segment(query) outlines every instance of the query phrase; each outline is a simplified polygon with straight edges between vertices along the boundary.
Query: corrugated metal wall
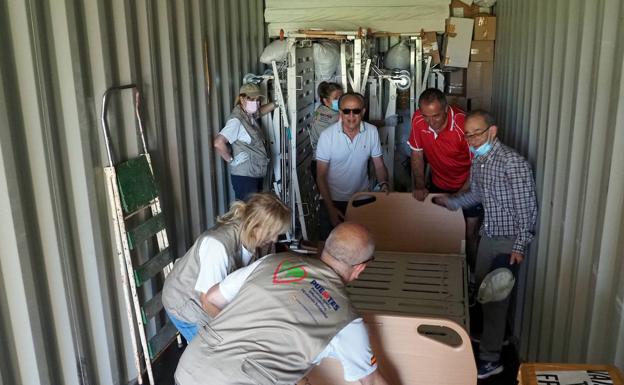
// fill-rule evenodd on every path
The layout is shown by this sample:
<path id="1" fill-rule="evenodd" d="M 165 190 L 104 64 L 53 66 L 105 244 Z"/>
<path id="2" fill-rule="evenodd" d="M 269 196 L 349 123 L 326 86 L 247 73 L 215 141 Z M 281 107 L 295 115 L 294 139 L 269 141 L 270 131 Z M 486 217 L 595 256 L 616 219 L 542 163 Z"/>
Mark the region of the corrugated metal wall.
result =
<path id="1" fill-rule="evenodd" d="M 244 72 L 262 72 L 257 59 L 264 45 L 263 2 L 259 0 L 171 1 L 132 0 L 43 0 L 0 0 L 0 216 L 3 222 L 0 228 L 0 384 L 124 384 L 135 377 L 132 361 L 107 208 L 102 168 L 106 159 L 100 129 L 101 96 L 108 86 L 136 82 L 141 89 L 148 142 L 153 158 L 171 231 L 169 237 L 179 255 L 229 202 L 225 171 L 212 150 L 211 141 L 229 112 Z M 126 159 L 138 150 L 130 95 L 112 103 L 111 126 L 116 159 Z M 211 83 L 208 92 L 206 72 Z"/>
<path id="2" fill-rule="evenodd" d="M 522 354 L 529 360 L 614 363 L 624 369 L 624 317 L 622 306 L 624 295 L 624 279 L 622 259 L 624 254 L 624 106 L 624 3 L 620 0 L 499 0 L 497 4 L 498 26 L 496 46 L 494 111 L 499 120 L 503 139 L 527 157 L 535 169 L 540 203 L 539 236 L 528 263 L 525 304 L 522 326 Z"/>

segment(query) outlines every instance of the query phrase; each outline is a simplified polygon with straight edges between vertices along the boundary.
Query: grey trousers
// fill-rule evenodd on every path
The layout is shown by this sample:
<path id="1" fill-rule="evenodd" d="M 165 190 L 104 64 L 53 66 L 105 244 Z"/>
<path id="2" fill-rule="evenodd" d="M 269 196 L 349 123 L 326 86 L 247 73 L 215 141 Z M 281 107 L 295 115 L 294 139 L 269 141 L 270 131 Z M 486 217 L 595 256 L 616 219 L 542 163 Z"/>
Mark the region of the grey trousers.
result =
<path id="1" fill-rule="evenodd" d="M 508 297 L 501 301 L 482 304 L 483 318 L 483 329 L 480 344 L 479 359 L 486 361 L 499 361 L 505 334 L 506 326 L 507 314 L 510 298 Z M 493 260 L 500 254 L 506 254 L 510 256 L 515 238 L 482 236 L 479 244 L 476 262 L 475 276 L 477 285 L 479 287 L 484 277 L 490 272 Z"/>

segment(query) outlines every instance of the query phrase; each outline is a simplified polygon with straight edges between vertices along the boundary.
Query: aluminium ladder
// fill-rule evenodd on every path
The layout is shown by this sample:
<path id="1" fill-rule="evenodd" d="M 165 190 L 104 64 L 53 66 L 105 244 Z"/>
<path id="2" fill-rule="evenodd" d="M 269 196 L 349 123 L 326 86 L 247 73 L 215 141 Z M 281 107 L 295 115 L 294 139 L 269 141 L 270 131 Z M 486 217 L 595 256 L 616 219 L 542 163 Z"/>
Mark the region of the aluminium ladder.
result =
<path id="1" fill-rule="evenodd" d="M 152 369 L 152 363 L 170 344 L 177 337 L 179 345 L 181 340 L 175 327 L 163 312 L 161 293 L 162 283 L 172 268 L 174 258 L 168 242 L 165 218 L 161 209 L 159 195 L 155 180 L 150 156 L 147 150 L 142 121 L 139 111 L 139 91 L 134 83 L 110 88 L 103 94 L 102 103 L 101 123 L 108 157 L 108 166 L 104 167 L 108 199 L 113 223 L 116 248 L 122 283 L 127 315 L 139 384 L 143 384 L 142 358 L 150 385 L 155 385 Z M 137 122 L 137 130 L 141 140 L 142 152 L 139 156 L 114 165 L 107 116 L 109 98 L 113 92 L 120 92 L 125 90 L 133 90 L 135 115 Z"/>

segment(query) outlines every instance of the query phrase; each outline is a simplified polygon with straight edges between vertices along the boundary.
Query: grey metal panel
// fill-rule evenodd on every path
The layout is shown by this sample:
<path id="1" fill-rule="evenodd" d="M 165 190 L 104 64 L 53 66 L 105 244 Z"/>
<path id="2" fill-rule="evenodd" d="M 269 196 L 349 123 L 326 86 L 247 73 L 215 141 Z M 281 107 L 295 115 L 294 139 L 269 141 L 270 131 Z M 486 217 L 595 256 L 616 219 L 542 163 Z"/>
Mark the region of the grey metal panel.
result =
<path id="1" fill-rule="evenodd" d="M 228 205 L 230 199 L 226 169 L 212 149 L 212 139 L 223 125 L 245 72 L 260 72 L 262 66 L 256 61 L 265 43 L 262 0 L 216 1 L 185 0 L 173 2 L 144 0 L 78 1 L 0 0 L 0 213 L 4 221 L 0 233 L 0 384 L 125 384 L 136 378 L 132 357 L 105 193 L 103 169 L 107 162 L 99 127 L 100 99 L 106 87 L 136 81 L 142 92 L 142 105 L 147 137 L 168 220 L 172 250 L 179 257 Z M 112 101 L 110 120 L 115 159 L 124 160 L 139 150 L 130 95 Z"/>
<path id="2" fill-rule="evenodd" d="M 494 82 L 493 111 L 501 127 L 501 138 L 528 158 L 535 171 L 540 206 L 538 234 L 526 263 L 523 295 L 519 297 L 523 314 L 517 318 L 523 358 L 537 361 L 594 362 L 612 363 L 624 368 L 624 313 L 622 307 L 624 288 L 622 256 L 624 252 L 624 171 L 622 164 L 624 97 L 624 28 L 619 21 L 624 16 L 624 3 L 616 0 L 580 1 L 498 0 L 496 8 L 498 20 Z"/>

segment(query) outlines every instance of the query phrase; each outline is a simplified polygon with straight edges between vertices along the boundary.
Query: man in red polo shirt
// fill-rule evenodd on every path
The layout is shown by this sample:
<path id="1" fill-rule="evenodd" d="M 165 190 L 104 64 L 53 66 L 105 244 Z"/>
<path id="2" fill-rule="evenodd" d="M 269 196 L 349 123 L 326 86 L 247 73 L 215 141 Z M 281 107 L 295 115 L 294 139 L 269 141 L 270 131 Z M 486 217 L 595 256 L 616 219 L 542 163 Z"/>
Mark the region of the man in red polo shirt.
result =
<path id="1" fill-rule="evenodd" d="M 467 187 L 470 174 L 471 156 L 468 145 L 464 137 L 464 131 L 465 113 L 459 108 L 448 105 L 444 94 L 436 88 L 429 88 L 422 93 L 419 98 L 419 109 L 415 113 L 412 119 L 412 127 L 408 143 L 411 149 L 411 160 L 413 195 L 416 200 L 423 201 L 429 192 L 436 193 L 448 193 L 453 194 Z M 466 226 L 466 254 L 471 271 L 473 271 L 478 243 L 478 234 L 480 219 L 483 215 L 483 207 L 479 205 L 463 210 Z M 425 181 L 425 158 L 430 166 L 431 172 L 431 181 Z"/>

